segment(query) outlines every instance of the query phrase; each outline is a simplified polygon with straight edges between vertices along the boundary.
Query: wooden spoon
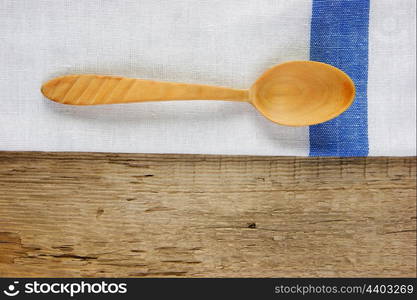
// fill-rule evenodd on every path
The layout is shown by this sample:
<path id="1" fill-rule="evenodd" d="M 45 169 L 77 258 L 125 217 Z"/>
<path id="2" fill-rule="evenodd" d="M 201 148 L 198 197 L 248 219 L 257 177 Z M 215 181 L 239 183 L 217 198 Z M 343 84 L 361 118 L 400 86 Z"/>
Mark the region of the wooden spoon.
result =
<path id="1" fill-rule="evenodd" d="M 343 112 L 352 104 L 355 94 L 355 87 L 353 81 L 342 71 L 330 65 L 318 62 L 308 61 L 293 61 L 277 65 L 266 71 L 252 86 L 249 90 L 244 90 L 204 85 L 154 81 L 113 76 L 91 75 L 69 75 L 56 78 L 47 82 L 42 86 L 41 91 L 47 98 L 63 104 L 78 105 L 91 105 L 125 103 L 149 101 L 178 100 L 224 100 L 249 102 L 268 119 L 281 125 L 294 126 L 307 126 L 327 121 L 337 116 Z"/>

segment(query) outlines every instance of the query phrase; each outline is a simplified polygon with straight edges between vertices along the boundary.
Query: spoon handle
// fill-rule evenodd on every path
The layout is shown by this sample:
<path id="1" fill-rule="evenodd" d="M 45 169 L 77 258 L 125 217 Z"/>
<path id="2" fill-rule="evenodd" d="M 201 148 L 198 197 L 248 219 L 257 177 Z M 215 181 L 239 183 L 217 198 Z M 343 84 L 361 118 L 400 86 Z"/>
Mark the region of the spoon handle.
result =
<path id="1" fill-rule="evenodd" d="M 88 105 L 109 104 L 139 102 L 150 101 L 176 100 L 218 100 L 241 101 L 249 101 L 249 91 L 215 86 L 167 82 L 162 82 L 114 76 L 90 75 L 69 75 L 55 78 L 45 83 L 41 89 L 42 93 L 48 98 L 52 100 L 63 104 L 78 105 Z"/>

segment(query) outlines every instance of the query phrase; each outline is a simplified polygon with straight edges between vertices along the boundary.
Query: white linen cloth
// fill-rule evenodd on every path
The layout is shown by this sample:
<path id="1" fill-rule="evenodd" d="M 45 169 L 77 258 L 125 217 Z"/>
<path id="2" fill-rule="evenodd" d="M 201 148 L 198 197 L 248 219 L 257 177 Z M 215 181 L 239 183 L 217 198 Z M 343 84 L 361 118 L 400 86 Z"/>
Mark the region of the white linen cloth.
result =
<path id="1" fill-rule="evenodd" d="M 184 101 L 143 103 L 85 107 L 64 106 L 45 99 L 40 92 L 40 84 L 56 76 L 78 73 L 94 73 L 170 81 L 219 85 L 237 88 L 248 88 L 264 70 L 276 64 L 290 60 L 309 60 L 310 27 L 312 8 L 311 0 L 290 0 L 286 1 L 258 0 L 241 1 L 143 0 L 112 1 L 108 0 L 61 0 L 23 1 L 0 0 L 0 150 L 47 151 L 86 151 L 109 152 L 286 155 L 309 156 L 309 127 L 290 128 L 272 123 L 259 114 L 252 106 L 245 103 L 214 101 Z M 415 13 L 415 0 L 392 1 L 379 0 L 371 2 L 369 22 L 368 124 L 369 138 L 369 155 L 416 155 Z"/>

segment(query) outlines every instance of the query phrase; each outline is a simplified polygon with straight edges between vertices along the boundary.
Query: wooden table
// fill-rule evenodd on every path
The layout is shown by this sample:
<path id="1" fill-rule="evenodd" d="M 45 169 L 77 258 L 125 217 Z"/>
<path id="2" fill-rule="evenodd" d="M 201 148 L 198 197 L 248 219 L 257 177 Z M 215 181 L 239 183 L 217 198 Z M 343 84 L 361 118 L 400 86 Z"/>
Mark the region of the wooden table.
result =
<path id="1" fill-rule="evenodd" d="M 416 158 L 314 158 L 178 155 L 0 152 L 0 276 L 23 277 L 35 276 L 148 277 L 238 277 L 285 277 L 364 276 L 379 277 L 416 276 Z"/>

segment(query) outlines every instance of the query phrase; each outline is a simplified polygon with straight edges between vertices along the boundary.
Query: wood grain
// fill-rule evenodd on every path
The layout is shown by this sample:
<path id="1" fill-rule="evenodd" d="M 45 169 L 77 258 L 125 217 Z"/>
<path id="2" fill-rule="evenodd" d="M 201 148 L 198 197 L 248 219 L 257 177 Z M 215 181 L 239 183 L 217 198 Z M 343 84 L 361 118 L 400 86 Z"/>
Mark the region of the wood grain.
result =
<path id="1" fill-rule="evenodd" d="M 159 277 L 233 277 L 346 276 L 395 277 L 416 275 L 416 158 L 318 158 L 116 154 L 0 152 L 0 276 L 22 276 Z"/>

